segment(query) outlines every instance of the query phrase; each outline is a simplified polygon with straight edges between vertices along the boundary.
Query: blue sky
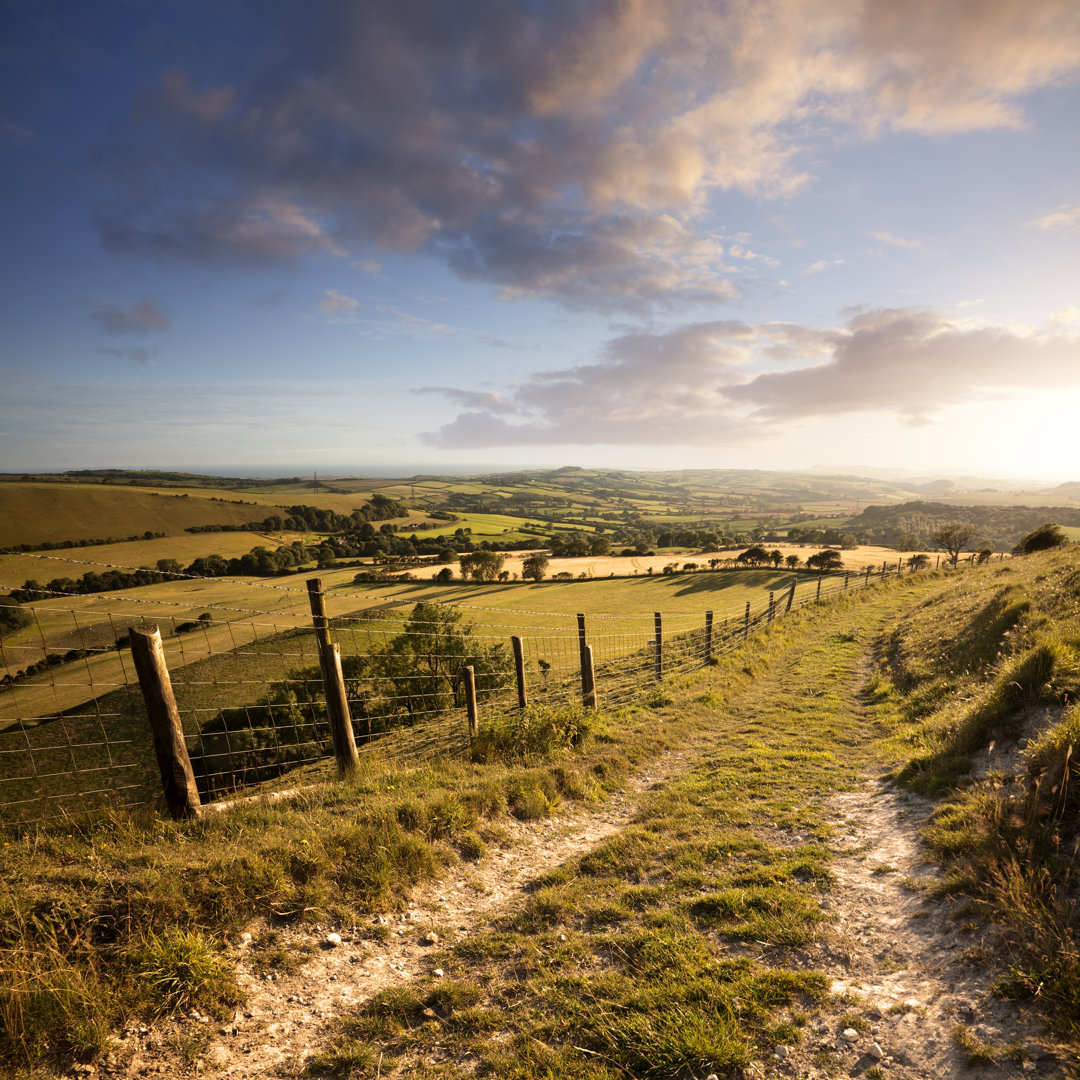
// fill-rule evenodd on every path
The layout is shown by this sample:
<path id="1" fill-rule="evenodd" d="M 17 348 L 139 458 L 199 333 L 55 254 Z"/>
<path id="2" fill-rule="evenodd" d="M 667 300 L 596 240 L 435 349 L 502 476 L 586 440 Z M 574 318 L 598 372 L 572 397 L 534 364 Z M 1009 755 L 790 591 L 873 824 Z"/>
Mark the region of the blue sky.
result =
<path id="1" fill-rule="evenodd" d="M 632 467 L 888 467 L 1076 477 L 1080 463 L 1080 8 L 1071 0 L 817 2 L 813 0 L 377 1 L 315 4 L 9 0 L 0 6 L 3 312 L 0 468 L 253 466 L 383 471 L 577 463 Z"/>

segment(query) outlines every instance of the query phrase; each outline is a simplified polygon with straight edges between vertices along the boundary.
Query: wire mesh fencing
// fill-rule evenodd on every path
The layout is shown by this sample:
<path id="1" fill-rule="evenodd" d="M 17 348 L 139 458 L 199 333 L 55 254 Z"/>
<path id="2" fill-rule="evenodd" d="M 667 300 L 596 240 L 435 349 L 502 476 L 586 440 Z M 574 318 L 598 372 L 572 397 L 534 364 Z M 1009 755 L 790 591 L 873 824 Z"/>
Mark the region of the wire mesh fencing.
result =
<path id="1" fill-rule="evenodd" d="M 409 759 L 468 754 L 470 681 L 482 725 L 528 705 L 557 708 L 589 702 L 612 710 L 638 701 L 663 681 L 701 667 L 793 609 L 907 572 L 899 562 L 871 572 L 795 573 L 786 588 L 692 613 L 584 614 L 429 601 L 372 604 L 372 595 L 334 589 L 334 609 L 322 637 L 300 588 L 279 586 L 266 611 L 229 602 L 234 581 L 206 580 L 206 613 L 190 618 L 191 605 L 107 595 L 41 597 L 22 605 L 32 624 L 0 641 L 0 824 L 14 826 L 111 808 L 159 807 L 163 781 L 144 697 L 131 655 L 130 627 L 157 625 L 188 758 L 201 802 L 332 778 L 341 759 L 328 702 L 325 640 L 334 639 L 350 735 L 359 757 L 375 753 Z"/>

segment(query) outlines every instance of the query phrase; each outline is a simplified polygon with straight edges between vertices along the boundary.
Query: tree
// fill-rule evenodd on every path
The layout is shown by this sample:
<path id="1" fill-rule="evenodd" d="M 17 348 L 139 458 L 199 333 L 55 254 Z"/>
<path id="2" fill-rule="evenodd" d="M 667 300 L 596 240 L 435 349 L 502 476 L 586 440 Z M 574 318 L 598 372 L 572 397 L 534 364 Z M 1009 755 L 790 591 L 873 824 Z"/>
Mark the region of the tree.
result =
<path id="1" fill-rule="evenodd" d="M 926 568 L 930 562 L 930 557 L 926 554 L 921 553 L 910 556 L 907 561 L 907 565 L 913 570 L 920 570 Z"/>
<path id="2" fill-rule="evenodd" d="M 434 580 L 440 583 L 450 583 L 453 579 L 453 570 L 448 566 L 443 566 L 435 576 Z"/>
<path id="3" fill-rule="evenodd" d="M 959 554 L 972 540 L 976 535 L 978 531 L 975 525 L 963 522 L 955 522 L 940 527 L 931 533 L 931 539 L 938 546 L 946 550 L 950 556 L 954 567 L 957 563 Z"/>
<path id="4" fill-rule="evenodd" d="M 801 561 L 799 555 L 791 554 L 785 558 L 786 565 L 791 569 L 798 567 Z"/>
<path id="5" fill-rule="evenodd" d="M 1023 537 L 1013 549 L 1013 555 L 1028 554 L 1038 551 L 1046 550 L 1069 543 L 1068 537 L 1058 524 L 1046 523 Z"/>
<path id="6" fill-rule="evenodd" d="M 806 558 L 807 567 L 818 569 L 822 571 L 842 569 L 842 559 L 839 552 L 834 549 L 824 549 Z"/>
<path id="7" fill-rule="evenodd" d="M 522 564 L 522 577 L 537 582 L 541 582 L 547 574 L 549 559 L 547 555 L 541 552 L 537 552 L 525 557 Z"/>
<path id="8" fill-rule="evenodd" d="M 32 618 L 26 611 L 22 610 L 14 599 L 8 596 L 0 597 L 0 639 L 6 634 L 22 628 L 32 623 Z"/>
<path id="9" fill-rule="evenodd" d="M 472 665 L 478 697 L 484 699 L 504 685 L 513 667 L 504 645 L 485 646 L 472 638 L 472 626 L 461 624 L 461 613 L 444 605 L 419 602 L 406 622 L 403 631 L 384 647 L 367 654 L 342 659 L 349 700 L 356 702 L 354 715 L 372 720 L 379 719 L 381 729 L 414 722 L 422 715 L 442 712 L 464 705 L 464 667 Z"/>
<path id="10" fill-rule="evenodd" d="M 475 581 L 486 582 L 491 582 L 495 581 L 503 567 L 504 559 L 502 555 L 492 551 L 479 550 L 474 552 L 461 555 L 459 561 L 463 578 L 470 578 Z"/>
<path id="11" fill-rule="evenodd" d="M 736 561 L 744 565 L 764 565 L 770 561 L 770 555 L 762 545 L 754 545 L 747 549 L 737 556 Z"/>
<path id="12" fill-rule="evenodd" d="M 769 557 L 773 564 L 773 566 L 778 568 L 783 560 L 782 552 L 778 549 L 772 549 L 769 553 Z"/>

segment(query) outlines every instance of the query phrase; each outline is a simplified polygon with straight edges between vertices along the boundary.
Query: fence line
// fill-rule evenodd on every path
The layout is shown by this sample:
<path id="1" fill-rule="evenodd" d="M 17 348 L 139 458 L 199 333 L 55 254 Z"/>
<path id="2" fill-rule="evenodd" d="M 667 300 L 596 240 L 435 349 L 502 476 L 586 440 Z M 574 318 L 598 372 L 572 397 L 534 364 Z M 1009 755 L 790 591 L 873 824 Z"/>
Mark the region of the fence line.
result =
<path id="1" fill-rule="evenodd" d="M 374 750 L 408 758 L 468 752 L 466 667 L 472 672 L 474 713 L 480 725 L 520 710 L 524 695 L 532 706 L 626 705 L 649 693 L 662 680 L 699 668 L 791 610 L 909 572 L 898 562 L 873 571 L 794 574 L 790 586 L 754 600 L 722 602 L 706 613 L 579 614 L 428 601 L 406 618 L 373 608 L 337 616 L 313 615 L 205 604 L 206 609 L 255 617 L 216 621 L 211 616 L 191 621 L 164 612 L 173 602 L 163 601 L 154 614 L 162 631 L 163 654 L 183 726 L 181 739 L 203 802 L 257 785 L 261 791 L 305 777 L 330 778 L 336 756 L 340 772 Z M 119 610 L 131 597 L 87 595 L 87 606 L 68 609 L 49 599 L 21 605 L 33 618 L 33 627 L 0 641 L 0 824 L 19 825 L 100 809 L 156 806 L 162 795 L 145 702 L 129 652 L 135 623 L 145 624 L 153 601 L 141 597 L 137 615 Z M 334 684 L 340 671 L 336 705 L 327 706 L 326 689 Z M 236 588 L 235 579 L 205 579 L 209 587 Z M 334 590 L 335 603 L 370 595 Z M 697 580 L 717 570 L 675 575 L 679 580 Z M 297 600 L 310 598 L 307 590 L 289 589 Z M 467 615 L 479 617 L 463 633 Z"/>

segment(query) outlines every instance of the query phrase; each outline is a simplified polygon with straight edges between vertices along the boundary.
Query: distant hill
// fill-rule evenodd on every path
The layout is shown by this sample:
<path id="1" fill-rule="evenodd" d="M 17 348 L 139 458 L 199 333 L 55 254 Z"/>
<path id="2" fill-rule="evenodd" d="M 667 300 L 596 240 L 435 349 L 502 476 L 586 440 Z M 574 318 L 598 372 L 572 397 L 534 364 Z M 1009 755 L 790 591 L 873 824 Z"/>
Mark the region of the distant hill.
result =
<path id="1" fill-rule="evenodd" d="M 872 543 L 890 546 L 901 544 L 904 537 L 911 535 L 919 538 L 919 544 L 904 544 L 905 547 L 931 547 L 930 534 L 943 525 L 953 522 L 967 522 L 978 526 L 980 538 L 996 550 L 1010 550 L 1023 536 L 1047 522 L 1068 526 L 1080 526 L 1080 507 L 1038 506 L 955 505 L 936 502 L 915 501 L 891 506 L 870 506 L 851 520 L 850 531 Z"/>

